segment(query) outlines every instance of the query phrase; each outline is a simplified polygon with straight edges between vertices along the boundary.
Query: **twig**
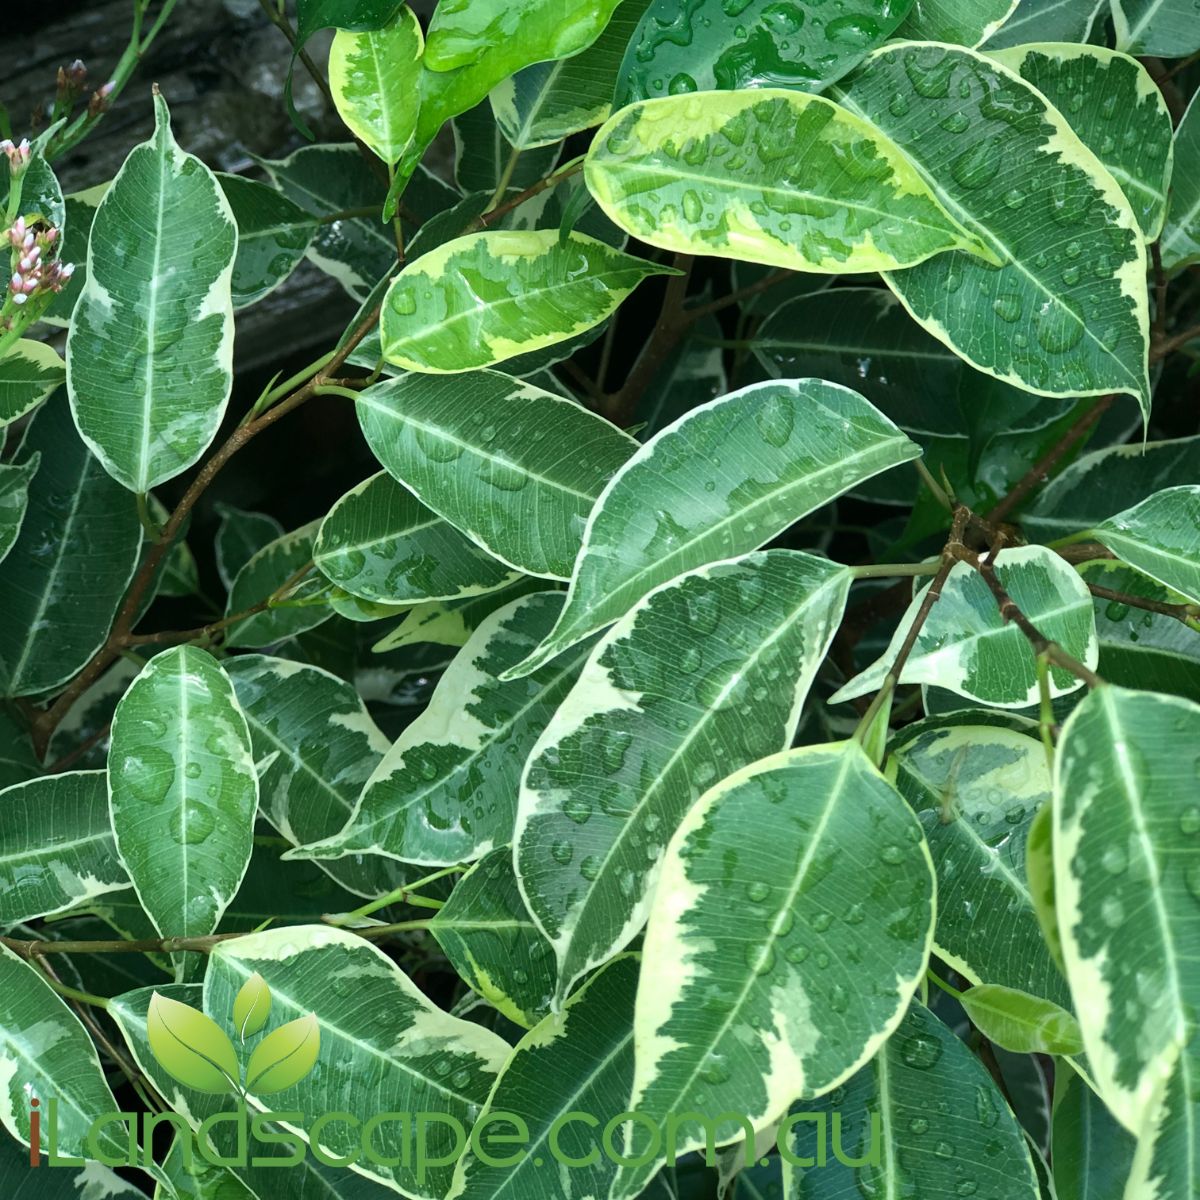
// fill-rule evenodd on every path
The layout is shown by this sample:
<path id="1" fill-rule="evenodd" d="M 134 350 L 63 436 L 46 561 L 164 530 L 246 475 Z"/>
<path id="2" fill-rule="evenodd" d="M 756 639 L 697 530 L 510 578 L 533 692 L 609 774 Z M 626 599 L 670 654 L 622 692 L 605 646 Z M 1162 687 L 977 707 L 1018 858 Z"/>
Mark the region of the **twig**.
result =
<path id="1" fill-rule="evenodd" d="M 1153 348 L 1151 354 L 1151 362 L 1157 362 L 1173 353 L 1186 347 L 1190 342 L 1200 339 L 1200 326 L 1195 326 L 1157 343 Z"/>
<path id="2" fill-rule="evenodd" d="M 475 220 L 466 232 L 488 227 L 539 193 L 554 186 L 582 170 L 583 163 L 581 159 L 562 168 L 532 185 L 514 197 L 492 209 Z"/>
<path id="3" fill-rule="evenodd" d="M 1200 605 L 1184 603 L 1170 603 L 1118 591 L 1094 584 L 1087 583 L 1089 590 L 1095 597 L 1112 601 L 1132 607 L 1174 618 L 1186 624 L 1190 621 L 1200 617 Z"/>
<path id="4" fill-rule="evenodd" d="M 693 322 L 757 295 L 792 277 L 793 272 L 785 269 L 774 272 L 749 285 L 743 287 L 723 297 L 705 304 L 684 310 L 684 315 L 689 322 Z"/>
<path id="5" fill-rule="evenodd" d="M 1049 474 L 1065 456 L 1091 429 L 1118 398 L 1115 393 L 1100 398 L 1088 411 L 1075 421 L 1052 448 L 1040 458 L 1004 498 L 987 513 L 985 520 L 993 524 L 1001 523 L 1033 492 L 1039 488 L 1047 481 Z"/>

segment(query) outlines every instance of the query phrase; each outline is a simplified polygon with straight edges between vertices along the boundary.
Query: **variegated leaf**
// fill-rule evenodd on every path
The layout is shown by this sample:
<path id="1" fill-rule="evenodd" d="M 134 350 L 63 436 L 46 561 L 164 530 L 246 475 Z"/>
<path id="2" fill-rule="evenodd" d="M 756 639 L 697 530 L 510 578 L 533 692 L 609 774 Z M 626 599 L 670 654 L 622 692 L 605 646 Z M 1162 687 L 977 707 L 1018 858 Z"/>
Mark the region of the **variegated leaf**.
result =
<path id="1" fill-rule="evenodd" d="M 560 967 L 556 1002 L 560 1005 L 578 978 L 630 943 L 645 922 L 666 844 L 697 796 L 734 771 L 790 745 L 804 699 L 838 625 L 848 595 L 849 571 L 820 558 L 776 549 L 700 569 L 661 586 L 624 617 L 594 650 L 580 678 L 532 749 L 523 777 L 514 840 L 518 878 L 529 908 L 554 947 Z"/>
<path id="2" fill-rule="evenodd" d="M 155 96 L 155 136 L 132 151 L 96 210 L 88 248 L 88 276 L 73 315 L 67 347 L 67 381 L 74 417 L 82 435 L 112 476 L 131 490 L 144 493 L 195 463 L 214 437 L 221 422 L 232 386 L 233 318 L 231 279 L 237 244 L 235 220 L 214 175 L 200 160 L 182 151 L 172 137 L 166 102 Z"/>
<path id="3" fill-rule="evenodd" d="M 1200 485 L 1168 488 L 1153 494 L 1135 506 L 1109 518 L 1095 528 L 1093 535 L 1121 559 L 1196 604 L 1200 604 Z"/>
<path id="4" fill-rule="evenodd" d="M 66 378 L 65 364 L 56 351 L 48 344 L 30 339 L 20 339 L 0 359 L 0 430 L 41 404 Z"/>

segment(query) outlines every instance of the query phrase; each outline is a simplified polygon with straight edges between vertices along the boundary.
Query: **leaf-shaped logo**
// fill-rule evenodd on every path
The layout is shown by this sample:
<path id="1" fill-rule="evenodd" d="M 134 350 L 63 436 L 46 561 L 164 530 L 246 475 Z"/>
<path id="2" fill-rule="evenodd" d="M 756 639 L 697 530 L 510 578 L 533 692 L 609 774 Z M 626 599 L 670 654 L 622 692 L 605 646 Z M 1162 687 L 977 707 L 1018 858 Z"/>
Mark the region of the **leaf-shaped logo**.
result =
<path id="1" fill-rule="evenodd" d="M 147 1030 L 151 1051 L 162 1067 L 176 1080 L 196 1090 L 211 1093 L 237 1092 L 240 1070 L 235 1048 L 226 1034 L 206 1015 L 189 1006 L 154 992 L 148 1011 Z"/>
<path id="2" fill-rule="evenodd" d="M 269 987 L 261 975 L 255 972 L 246 982 L 239 991 L 234 1003 L 233 1012 L 234 1025 L 242 1042 L 256 1034 L 264 1027 L 270 1012 L 272 999 Z"/>
<path id="3" fill-rule="evenodd" d="M 316 1063 L 320 1046 L 320 1029 L 315 1013 L 305 1017 L 294 1020 L 271 1032 L 253 1051 L 247 1069 L 247 1090 L 261 1095 L 281 1091 L 301 1081 L 311 1072 Z"/>

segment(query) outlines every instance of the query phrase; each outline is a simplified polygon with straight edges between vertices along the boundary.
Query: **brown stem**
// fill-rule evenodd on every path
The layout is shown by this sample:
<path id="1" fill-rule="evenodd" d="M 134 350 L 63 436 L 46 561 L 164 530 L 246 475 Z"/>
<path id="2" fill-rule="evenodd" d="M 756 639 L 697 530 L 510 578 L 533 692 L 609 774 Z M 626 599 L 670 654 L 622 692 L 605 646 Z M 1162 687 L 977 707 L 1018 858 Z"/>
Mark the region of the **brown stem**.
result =
<path id="1" fill-rule="evenodd" d="M 1169 603 L 1126 593 L 1089 583 L 1088 587 L 1093 596 L 1151 612 L 1172 617 L 1186 623 L 1200 615 L 1200 606 L 1184 603 Z"/>
<path id="2" fill-rule="evenodd" d="M 1090 669 L 1070 655 L 1056 643 L 1049 640 L 1038 630 L 1010 596 L 998 578 L 991 558 L 981 558 L 968 551 L 962 557 L 973 565 L 985 581 L 995 597 L 1003 619 L 1016 625 L 1030 642 L 1036 654 L 1044 655 L 1048 661 L 1076 676 L 1090 687 L 1103 686 L 1104 681 Z"/>
<path id="3" fill-rule="evenodd" d="M 127 593 L 106 643 L 53 703 L 34 718 L 31 729 L 34 746 L 39 758 L 44 757 L 45 749 L 54 730 L 75 702 L 117 657 L 126 645 L 143 600 L 161 562 L 172 546 L 190 512 L 227 462 L 252 439 L 306 401 L 332 378 L 379 319 L 381 309 L 377 306 L 346 339 L 321 370 L 288 397 L 267 410 L 254 420 L 239 426 L 199 472 L 166 522 L 158 539 L 148 552 Z"/>
<path id="4" fill-rule="evenodd" d="M 1082 542 L 1056 548 L 1056 552 L 1064 561 L 1074 564 L 1099 560 L 1113 560 L 1117 557 L 1109 550 L 1098 542 Z"/>
<path id="5" fill-rule="evenodd" d="M 1182 349 L 1195 340 L 1200 340 L 1200 326 L 1195 326 L 1157 343 L 1152 350 L 1151 357 L 1151 363 L 1158 362 L 1172 353 Z"/>
<path id="6" fill-rule="evenodd" d="M 498 220 L 543 191 L 554 186 L 582 169 L 582 160 L 567 166 L 535 183 L 514 197 L 477 218 L 470 228 L 477 229 L 487 228 Z"/>
<path id="7" fill-rule="evenodd" d="M 1067 430 L 1055 445 L 1043 455 L 1005 497 L 986 514 L 986 521 L 995 524 L 1002 522 L 1033 492 L 1039 488 L 1047 481 L 1049 474 L 1062 459 L 1091 429 L 1116 400 L 1116 394 L 1110 394 L 1101 398 Z"/>
<path id="8" fill-rule="evenodd" d="M 601 405 L 601 413 L 618 426 L 632 423 L 636 404 L 684 333 L 692 320 L 683 307 L 693 262 L 692 255 L 676 254 L 673 265 L 681 272 L 669 279 L 656 325 L 624 383 L 618 391 L 607 396 Z"/>
<path id="9" fill-rule="evenodd" d="M 736 290 L 721 298 L 706 304 L 684 310 L 684 315 L 689 323 L 693 322 L 757 295 L 792 277 L 793 272 L 785 269 L 774 272 L 764 277 L 755 283 Z"/>
<path id="10" fill-rule="evenodd" d="M 65 772 L 108 736 L 112 723 L 108 723 L 94 733 L 73 750 L 46 768 L 46 774 L 53 774 Z"/>

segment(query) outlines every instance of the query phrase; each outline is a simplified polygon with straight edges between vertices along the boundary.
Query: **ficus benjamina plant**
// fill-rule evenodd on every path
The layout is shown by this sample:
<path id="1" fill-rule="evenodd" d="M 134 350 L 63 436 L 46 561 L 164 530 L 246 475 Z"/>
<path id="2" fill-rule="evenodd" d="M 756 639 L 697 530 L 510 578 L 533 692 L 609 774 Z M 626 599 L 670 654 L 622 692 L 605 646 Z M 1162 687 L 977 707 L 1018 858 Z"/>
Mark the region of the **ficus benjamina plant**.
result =
<path id="1" fill-rule="evenodd" d="M 345 129 L 317 142 L 297 112 L 293 147 L 223 174 L 180 144 L 169 95 L 135 70 L 173 16 L 174 0 L 135 0 L 130 49 L 99 86 L 74 62 L 33 129 L 3 129 L 0 214 L 10 259 L 0 337 L 0 1195 L 285 1200 L 634 1200 L 943 1200 L 1188 1200 L 1200 1194 L 1200 109 L 1200 13 L 1194 0 L 367 0 L 262 0 L 291 78 L 308 71 Z M 325 272 L 354 315 L 311 363 L 281 342 L 272 379 L 234 379 L 239 316 L 298 270 Z M 111 177 L 64 195 L 61 164 L 116 107 L 152 128 Z"/>

